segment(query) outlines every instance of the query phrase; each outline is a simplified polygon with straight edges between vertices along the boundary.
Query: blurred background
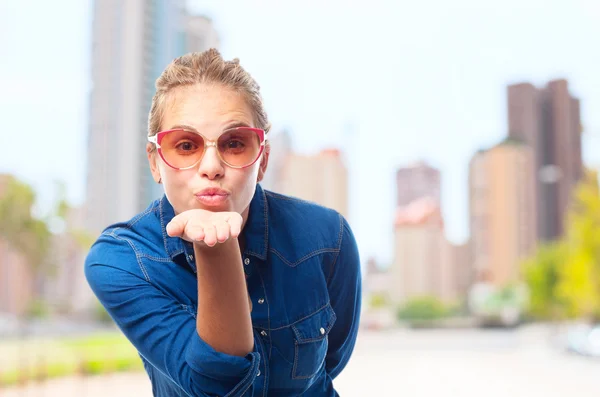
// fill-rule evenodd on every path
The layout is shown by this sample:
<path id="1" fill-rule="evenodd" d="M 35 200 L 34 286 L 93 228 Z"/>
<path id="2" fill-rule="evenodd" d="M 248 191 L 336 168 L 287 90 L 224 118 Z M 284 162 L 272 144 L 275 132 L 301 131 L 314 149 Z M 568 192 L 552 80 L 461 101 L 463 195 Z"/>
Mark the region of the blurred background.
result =
<path id="1" fill-rule="evenodd" d="M 600 4 L 599 0 L 395 1 L 155 0 L 0 0 L 0 202 L 0 396 L 151 396 L 150 383 L 132 346 L 121 336 L 88 287 L 81 270 L 88 248 L 106 225 L 130 218 L 163 193 L 150 177 L 145 152 L 147 117 L 157 77 L 172 59 L 187 52 L 217 47 L 226 59 L 238 58 L 259 83 L 273 127 L 269 135 L 273 151 L 263 187 L 332 207 L 348 218 L 358 241 L 362 263 L 364 296 L 361 330 L 353 359 L 334 384 L 342 396 L 387 395 L 533 396 L 600 395 L 600 198 L 597 173 L 600 163 Z"/>

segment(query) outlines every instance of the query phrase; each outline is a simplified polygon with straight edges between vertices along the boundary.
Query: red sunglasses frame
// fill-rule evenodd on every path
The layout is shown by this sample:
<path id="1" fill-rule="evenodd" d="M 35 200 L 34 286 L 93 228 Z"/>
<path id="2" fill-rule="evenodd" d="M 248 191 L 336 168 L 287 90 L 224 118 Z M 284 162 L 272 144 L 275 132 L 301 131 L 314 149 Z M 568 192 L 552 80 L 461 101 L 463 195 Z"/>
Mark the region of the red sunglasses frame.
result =
<path id="1" fill-rule="evenodd" d="M 232 168 L 241 169 L 249 167 L 256 163 L 256 162 L 260 157 L 263 152 L 267 140 L 265 131 L 261 129 L 249 127 L 235 127 L 223 131 L 223 133 L 239 130 L 250 130 L 257 134 L 260 140 L 260 149 L 255 159 L 250 164 L 242 166 L 235 166 L 224 160 L 217 148 L 217 140 L 210 140 L 203 135 L 195 131 L 191 131 L 181 128 L 162 131 L 152 136 L 148 136 L 148 141 L 155 145 L 162 160 L 170 167 L 177 170 L 185 170 L 190 169 L 198 165 L 201 161 L 208 147 L 213 146 L 217 149 L 217 154 L 221 162 Z M 161 144 L 162 140 L 166 134 L 178 131 L 192 133 L 198 135 L 204 139 L 204 150 L 200 158 L 193 164 L 187 167 L 176 167 L 170 164 L 165 158 L 162 151 Z"/>

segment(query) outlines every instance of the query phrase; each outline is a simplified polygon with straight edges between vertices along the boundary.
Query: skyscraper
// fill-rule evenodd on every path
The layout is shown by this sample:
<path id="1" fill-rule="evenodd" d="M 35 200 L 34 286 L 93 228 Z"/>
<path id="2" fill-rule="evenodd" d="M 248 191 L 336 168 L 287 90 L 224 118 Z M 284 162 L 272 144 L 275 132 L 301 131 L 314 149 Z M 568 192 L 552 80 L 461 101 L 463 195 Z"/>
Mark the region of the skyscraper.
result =
<path id="1" fill-rule="evenodd" d="M 555 240 L 564 233 L 564 219 L 573 189 L 582 176 L 583 170 L 581 142 L 580 100 L 570 95 L 567 80 L 555 80 L 550 82 L 541 90 L 526 82 L 508 86 L 508 116 L 509 136 L 525 142 L 532 147 L 535 159 L 531 182 L 535 187 L 535 198 L 537 205 L 536 221 L 537 227 L 537 238 L 542 241 Z"/>
<path id="2" fill-rule="evenodd" d="M 210 21 L 202 17 L 191 17 L 186 14 L 184 0 L 97 0 L 94 7 L 92 64 L 93 87 L 90 100 L 90 121 L 88 141 L 88 158 L 86 208 L 86 228 L 97 234 L 105 227 L 114 222 L 128 219 L 144 208 L 155 198 L 162 194 L 162 190 L 151 178 L 146 157 L 147 120 L 156 79 L 169 62 L 188 51 L 203 50 L 218 43 Z M 201 44 L 208 47 L 204 48 L 193 47 Z"/>
<path id="3" fill-rule="evenodd" d="M 493 284 L 501 286 L 520 279 L 519 269 L 521 261 L 533 252 L 536 245 L 535 208 L 534 191 L 535 187 L 531 184 L 535 158 L 533 151 L 528 145 L 510 139 L 487 150 L 476 153 L 470 162 L 469 179 L 470 213 L 471 243 L 474 276 L 477 280 L 485 273 Z"/>
<path id="4" fill-rule="evenodd" d="M 397 206 L 402 207 L 408 205 L 413 201 L 425 197 L 431 197 L 441 204 L 441 180 L 440 171 L 428 165 L 424 162 L 418 162 L 416 164 L 398 169 L 396 173 L 397 185 Z"/>
<path id="5" fill-rule="evenodd" d="M 219 38 L 211 19 L 204 16 L 187 15 L 181 6 L 175 8 L 169 3 L 162 0 L 161 4 L 165 12 L 162 17 L 158 15 L 157 26 L 161 27 L 156 37 L 157 43 L 156 47 L 157 55 L 154 60 L 151 82 L 151 90 L 147 98 L 147 105 L 146 117 L 149 111 L 155 88 L 155 81 L 160 75 L 166 66 L 175 58 L 188 52 L 205 50 L 219 47 Z M 151 201 L 161 196 L 164 192 L 162 185 L 157 184 L 152 178 L 144 151 L 142 162 L 145 173 L 143 177 L 141 210 Z M 171 18 L 166 18 L 168 11 L 172 14 Z"/>

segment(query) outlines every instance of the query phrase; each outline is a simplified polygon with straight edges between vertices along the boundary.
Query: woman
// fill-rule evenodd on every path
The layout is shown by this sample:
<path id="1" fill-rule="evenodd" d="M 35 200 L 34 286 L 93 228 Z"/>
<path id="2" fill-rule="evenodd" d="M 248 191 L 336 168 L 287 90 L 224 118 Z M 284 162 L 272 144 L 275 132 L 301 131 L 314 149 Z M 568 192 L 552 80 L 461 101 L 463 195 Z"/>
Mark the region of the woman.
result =
<path id="1" fill-rule="evenodd" d="M 357 336 L 361 293 L 360 263 L 355 240 L 346 220 L 336 212 L 318 205 L 263 190 L 259 184 L 267 168 L 269 156 L 267 133 L 270 127 L 257 84 L 237 61 L 224 61 L 218 51 L 212 49 L 205 52 L 188 54 L 173 61 L 158 79 L 150 113 L 147 155 L 154 180 L 164 186 L 165 195 L 129 221 L 107 227 L 89 252 L 85 265 L 86 278 L 104 307 L 139 352 L 152 383 L 154 396 L 336 396 L 332 381 L 348 363 Z"/>

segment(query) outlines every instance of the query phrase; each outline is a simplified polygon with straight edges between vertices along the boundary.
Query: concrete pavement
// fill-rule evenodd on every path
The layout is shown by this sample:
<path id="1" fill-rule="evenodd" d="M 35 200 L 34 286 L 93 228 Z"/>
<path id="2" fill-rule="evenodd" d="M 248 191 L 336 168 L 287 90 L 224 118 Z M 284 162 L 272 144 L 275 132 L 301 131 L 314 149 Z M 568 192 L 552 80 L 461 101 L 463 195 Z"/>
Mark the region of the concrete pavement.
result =
<path id="1" fill-rule="evenodd" d="M 562 397 L 574 395 L 581 397 L 600 397 L 600 362 L 564 353 L 550 346 L 551 329 L 534 325 L 513 331 L 468 329 L 464 330 L 400 330 L 376 332 L 364 331 L 360 335 L 354 356 L 348 366 L 335 382 L 337 391 L 344 397 L 385 396 L 435 396 L 494 397 L 498 396 L 549 397 Z M 23 389 L 0 390 L 0 397 L 62 397 L 67 396 L 90 397 L 151 397 L 150 385 L 146 375 L 142 374 L 119 374 L 101 377 L 60 379 L 50 381 L 42 385 L 30 385 Z"/>

